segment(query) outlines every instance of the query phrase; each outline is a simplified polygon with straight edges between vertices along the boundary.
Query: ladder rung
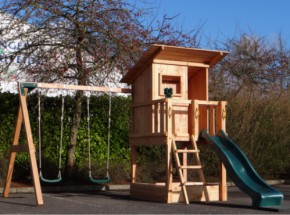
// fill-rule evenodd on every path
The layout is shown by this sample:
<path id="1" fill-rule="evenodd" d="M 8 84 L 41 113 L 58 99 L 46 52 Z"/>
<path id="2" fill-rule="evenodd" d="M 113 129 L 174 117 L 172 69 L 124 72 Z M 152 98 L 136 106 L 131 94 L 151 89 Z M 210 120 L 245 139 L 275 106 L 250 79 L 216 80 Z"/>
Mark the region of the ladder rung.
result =
<path id="1" fill-rule="evenodd" d="M 201 182 L 185 182 L 185 186 L 190 186 L 201 185 L 205 185 L 205 183 Z"/>
<path id="2" fill-rule="evenodd" d="M 195 166 L 181 166 L 178 168 L 185 169 L 202 169 L 202 166 L 198 165 L 193 165 Z"/>
<path id="3" fill-rule="evenodd" d="M 200 151 L 198 150 L 183 150 L 179 149 L 175 151 L 178 153 L 197 153 Z"/>

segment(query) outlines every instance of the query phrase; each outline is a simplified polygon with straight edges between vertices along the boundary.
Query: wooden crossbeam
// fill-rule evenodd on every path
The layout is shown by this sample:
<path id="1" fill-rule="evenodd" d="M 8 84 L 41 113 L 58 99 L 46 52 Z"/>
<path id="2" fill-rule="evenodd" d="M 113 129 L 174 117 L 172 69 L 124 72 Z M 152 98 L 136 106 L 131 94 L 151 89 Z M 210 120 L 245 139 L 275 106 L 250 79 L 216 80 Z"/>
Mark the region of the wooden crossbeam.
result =
<path id="1" fill-rule="evenodd" d="M 77 85 L 72 85 L 53 83 L 43 83 L 25 82 L 21 82 L 20 84 L 21 88 L 31 87 L 35 88 L 50 89 L 69 90 L 75 90 L 88 91 L 107 92 L 126 93 L 131 93 L 131 89 L 125 88 L 104 87 L 93 86 Z"/>
<path id="2" fill-rule="evenodd" d="M 26 144 L 22 144 L 24 145 L 11 145 L 10 150 L 10 152 L 28 152 L 28 145 Z"/>

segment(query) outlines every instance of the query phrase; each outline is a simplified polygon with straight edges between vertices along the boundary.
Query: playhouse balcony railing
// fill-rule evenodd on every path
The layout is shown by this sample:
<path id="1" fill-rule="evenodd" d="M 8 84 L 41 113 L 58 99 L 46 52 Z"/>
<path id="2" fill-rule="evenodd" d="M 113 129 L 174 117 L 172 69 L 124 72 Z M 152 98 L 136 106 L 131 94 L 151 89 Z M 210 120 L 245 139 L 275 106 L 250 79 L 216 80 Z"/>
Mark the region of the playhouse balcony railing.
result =
<path id="1" fill-rule="evenodd" d="M 225 101 L 212 101 L 198 100 L 194 100 L 193 99 L 191 109 L 192 107 L 192 113 L 191 120 L 192 118 L 191 127 L 191 135 L 192 133 L 197 141 L 199 134 L 202 129 L 205 129 L 212 135 L 216 134 L 221 129 L 225 131 L 226 127 L 226 108 L 227 102 Z"/>
<path id="2" fill-rule="evenodd" d="M 172 114 L 172 104 L 171 99 L 159 99 L 150 102 L 135 104 L 132 105 L 134 127 L 132 128 L 132 132 L 131 136 L 137 137 L 138 136 L 147 136 L 162 135 L 166 135 L 172 123 L 169 119 Z"/>
<path id="3" fill-rule="evenodd" d="M 169 135 L 173 135 L 180 138 L 180 140 L 189 140 L 190 135 L 194 135 L 197 141 L 200 130 L 204 128 L 208 130 L 210 134 L 215 134 L 217 130 L 225 129 L 225 120 L 226 114 L 225 110 L 226 102 L 220 101 L 190 100 L 170 99 L 167 98 L 163 99 L 159 99 L 148 103 L 132 104 L 133 113 L 134 129 L 133 127 L 131 137 L 152 136 Z"/>

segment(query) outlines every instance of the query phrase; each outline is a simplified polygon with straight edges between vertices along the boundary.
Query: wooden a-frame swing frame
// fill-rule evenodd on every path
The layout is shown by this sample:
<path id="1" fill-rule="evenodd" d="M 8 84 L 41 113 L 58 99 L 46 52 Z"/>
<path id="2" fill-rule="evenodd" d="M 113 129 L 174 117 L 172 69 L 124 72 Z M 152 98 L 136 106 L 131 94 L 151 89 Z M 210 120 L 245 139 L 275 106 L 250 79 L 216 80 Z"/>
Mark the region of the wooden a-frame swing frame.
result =
<path id="1" fill-rule="evenodd" d="M 36 157 L 35 152 L 36 152 L 34 143 L 32 133 L 27 104 L 27 94 L 32 90 L 36 88 L 50 89 L 67 90 L 95 91 L 100 92 L 132 93 L 130 89 L 122 88 L 99 87 L 95 86 L 71 85 L 60 84 L 42 83 L 38 83 L 18 82 L 19 98 L 19 105 L 17 118 L 15 127 L 14 134 L 13 142 L 10 149 L 10 157 L 9 162 L 3 194 L 4 197 L 8 197 L 9 195 L 14 167 L 16 155 L 20 152 L 25 152 L 29 154 L 29 159 L 31 170 L 31 174 L 32 176 L 37 205 L 40 206 L 44 204 L 43 199 Z M 19 140 L 22 124 L 24 124 L 24 126 L 27 142 L 26 144 L 19 144 Z"/>

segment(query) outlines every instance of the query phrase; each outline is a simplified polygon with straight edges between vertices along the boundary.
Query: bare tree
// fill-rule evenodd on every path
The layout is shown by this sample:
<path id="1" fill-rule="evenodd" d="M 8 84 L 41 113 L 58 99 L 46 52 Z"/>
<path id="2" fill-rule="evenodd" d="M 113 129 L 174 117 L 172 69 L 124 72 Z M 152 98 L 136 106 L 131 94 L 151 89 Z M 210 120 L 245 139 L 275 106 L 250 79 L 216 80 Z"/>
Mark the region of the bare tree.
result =
<path id="1" fill-rule="evenodd" d="M 226 58 L 215 68 L 211 74 L 211 91 L 213 94 L 217 93 L 225 95 L 230 95 L 234 97 L 238 94 L 246 91 L 257 96 L 262 96 L 274 94 L 279 95 L 288 89 L 289 73 L 290 51 L 284 43 L 281 34 L 276 41 L 266 41 L 265 38 L 252 34 L 243 34 L 238 37 L 231 38 L 224 42 L 224 46 L 223 49 L 230 51 L 230 55 Z"/>
<path id="2" fill-rule="evenodd" d="M 7 44 L 12 41 L 19 41 L 26 40 L 25 45 L 21 45 L 13 51 L 0 58 L 6 60 L 6 64 L 1 66 L 0 72 L 4 73 L 17 60 L 19 71 L 25 76 L 27 81 L 61 82 L 82 85 L 102 85 L 106 77 L 114 71 L 125 72 L 151 43 L 162 43 L 173 45 L 197 46 L 199 29 L 195 30 L 188 35 L 170 24 L 172 18 L 165 17 L 155 25 L 145 26 L 140 22 L 143 11 L 123 0 L 6 0 L 0 2 L 0 12 L 8 18 L 2 21 L 1 27 L 2 43 Z M 81 103 L 83 96 L 83 92 L 76 92 L 74 112 L 70 137 L 70 142 L 68 146 L 66 166 L 66 175 L 70 177 L 75 161 L 75 148 L 77 144 L 77 135 L 81 117 Z"/>
<path id="3" fill-rule="evenodd" d="M 289 109 L 290 105 L 289 95 L 290 91 L 288 82 L 290 77 L 289 74 L 290 50 L 284 42 L 282 34 L 275 40 L 269 40 L 251 33 L 249 34 L 243 34 L 225 41 L 222 47 L 228 50 L 230 54 L 210 72 L 210 96 L 216 100 L 229 100 L 227 108 L 227 131 L 233 140 L 237 142 L 247 155 L 259 172 L 268 176 L 269 172 L 265 171 L 271 169 L 273 174 L 278 174 L 285 171 L 290 166 L 284 160 L 289 152 L 290 125 L 289 123 L 290 113 Z M 269 166 L 272 165 L 272 168 L 265 168 L 265 164 Z"/>

